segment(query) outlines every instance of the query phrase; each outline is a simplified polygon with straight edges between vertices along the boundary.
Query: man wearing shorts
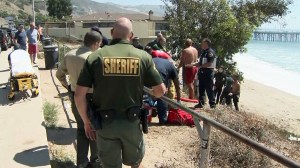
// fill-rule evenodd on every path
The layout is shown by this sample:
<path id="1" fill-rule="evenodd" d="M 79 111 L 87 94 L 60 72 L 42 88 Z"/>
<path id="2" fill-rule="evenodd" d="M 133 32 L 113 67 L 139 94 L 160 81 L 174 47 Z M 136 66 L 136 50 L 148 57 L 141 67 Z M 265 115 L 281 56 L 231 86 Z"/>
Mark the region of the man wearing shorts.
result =
<path id="1" fill-rule="evenodd" d="M 37 55 L 38 49 L 37 42 L 38 44 L 38 32 L 35 28 L 35 24 L 36 23 L 32 22 L 30 24 L 30 29 L 26 32 L 29 45 L 28 51 L 30 55 L 31 61 L 34 64 L 36 64 L 36 61 L 35 60 Z"/>
<path id="2" fill-rule="evenodd" d="M 198 53 L 197 49 L 192 46 L 193 45 L 193 41 L 191 39 L 187 39 L 185 43 L 185 47 L 186 47 L 182 52 L 182 53 L 179 66 L 178 65 L 178 69 L 182 67 L 183 67 L 183 78 L 184 82 L 187 86 L 189 91 L 189 98 L 192 99 L 194 98 L 194 83 L 195 75 L 197 74 L 198 68 L 196 67 L 185 67 L 185 65 L 195 63 L 197 60 Z"/>

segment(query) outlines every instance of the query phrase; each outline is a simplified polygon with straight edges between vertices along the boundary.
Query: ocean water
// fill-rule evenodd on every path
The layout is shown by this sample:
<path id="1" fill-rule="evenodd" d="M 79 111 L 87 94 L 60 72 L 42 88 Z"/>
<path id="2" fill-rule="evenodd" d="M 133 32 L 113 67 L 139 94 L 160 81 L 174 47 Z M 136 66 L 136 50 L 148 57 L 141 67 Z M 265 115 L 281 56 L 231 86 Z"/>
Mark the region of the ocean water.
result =
<path id="1" fill-rule="evenodd" d="M 256 41 L 250 41 L 247 45 L 247 53 L 239 53 L 234 56 L 234 60 L 238 62 L 238 68 L 243 72 L 246 79 L 252 80 L 263 84 L 269 86 L 279 89 L 286 92 L 300 97 L 300 43 L 278 42 Z"/>

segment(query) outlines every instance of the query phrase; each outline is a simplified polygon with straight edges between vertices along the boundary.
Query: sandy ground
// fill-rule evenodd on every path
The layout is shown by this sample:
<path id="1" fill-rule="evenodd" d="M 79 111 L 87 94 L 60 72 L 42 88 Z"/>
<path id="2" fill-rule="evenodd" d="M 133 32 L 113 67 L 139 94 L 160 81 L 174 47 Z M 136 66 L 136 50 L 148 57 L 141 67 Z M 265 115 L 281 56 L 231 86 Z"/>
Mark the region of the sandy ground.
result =
<path id="1" fill-rule="evenodd" d="M 285 129 L 290 132 L 295 134 L 300 135 L 300 97 L 295 96 L 274 88 L 263 85 L 249 80 L 245 80 L 245 83 L 242 84 L 240 102 L 241 106 L 244 111 L 253 113 L 261 116 L 272 123 L 280 127 Z"/>

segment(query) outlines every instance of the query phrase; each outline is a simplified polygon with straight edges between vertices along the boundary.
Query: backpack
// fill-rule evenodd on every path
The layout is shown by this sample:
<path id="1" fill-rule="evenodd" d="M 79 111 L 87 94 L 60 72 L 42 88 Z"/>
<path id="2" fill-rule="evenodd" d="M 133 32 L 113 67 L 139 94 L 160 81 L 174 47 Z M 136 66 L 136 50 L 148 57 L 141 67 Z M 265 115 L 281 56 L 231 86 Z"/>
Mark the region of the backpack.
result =
<path id="1" fill-rule="evenodd" d="M 168 123 L 173 124 L 179 124 L 184 125 L 193 126 L 195 125 L 193 120 L 193 116 L 190 114 L 180 109 L 170 109 L 169 112 L 167 120 Z"/>

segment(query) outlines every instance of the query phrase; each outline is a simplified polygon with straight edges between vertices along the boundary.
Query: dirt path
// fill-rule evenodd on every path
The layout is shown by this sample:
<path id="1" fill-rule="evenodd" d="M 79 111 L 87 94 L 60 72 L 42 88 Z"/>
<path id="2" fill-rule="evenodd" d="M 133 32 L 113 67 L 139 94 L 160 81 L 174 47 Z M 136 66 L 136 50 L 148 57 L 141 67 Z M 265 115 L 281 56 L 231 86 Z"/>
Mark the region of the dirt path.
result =
<path id="1" fill-rule="evenodd" d="M 41 96 L 30 98 L 32 92 L 28 91 L 29 97 L 26 99 L 22 99 L 20 92 L 16 92 L 14 101 L 10 101 L 6 98 L 10 90 L 10 85 L 6 85 L 10 76 L 10 72 L 7 60 L 7 56 L 11 52 L 11 48 L 7 51 L 2 51 L 0 55 L 0 87 L 1 85 L 0 94 L 0 125 L 1 129 L 0 140 L 0 161 L 1 159 L 0 167 L 7 168 L 39 167 L 50 167 L 49 159 L 48 146 L 46 136 L 46 132 L 43 123 L 44 120 L 42 110 L 42 103 Z M 38 69 L 34 68 L 37 75 L 38 73 Z"/>
<path id="2" fill-rule="evenodd" d="M 58 106 L 58 118 L 57 129 L 47 129 L 47 137 L 50 148 L 50 156 L 62 160 L 67 159 L 76 163 L 76 124 L 75 119 L 71 111 L 71 108 L 67 92 L 59 83 L 55 76 L 56 70 L 45 70 L 44 60 L 39 60 L 39 65 L 41 80 L 42 90 L 41 90 L 43 97 L 42 96 L 43 102 L 47 101 Z M 73 163 L 73 166 L 67 166 L 71 168 L 75 167 Z"/>

